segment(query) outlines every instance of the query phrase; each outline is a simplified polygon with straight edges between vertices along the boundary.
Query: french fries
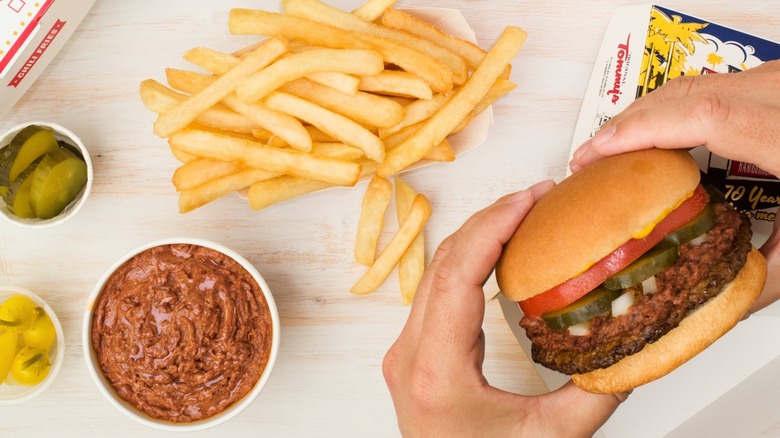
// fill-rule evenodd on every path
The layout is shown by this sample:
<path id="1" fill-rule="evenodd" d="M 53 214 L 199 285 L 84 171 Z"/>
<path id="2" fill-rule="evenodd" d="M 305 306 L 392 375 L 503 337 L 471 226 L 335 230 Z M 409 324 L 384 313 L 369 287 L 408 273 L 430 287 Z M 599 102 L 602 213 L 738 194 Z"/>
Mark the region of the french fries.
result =
<path id="1" fill-rule="evenodd" d="M 424 272 L 425 266 L 424 231 L 420 231 L 407 250 L 403 254 L 398 263 L 398 274 L 402 300 L 403 305 L 408 305 L 412 302 L 418 285 Z M 395 190 L 396 210 L 398 223 L 402 224 L 409 218 L 416 193 L 410 186 L 403 181 L 400 177 L 395 176 Z"/>
<path id="2" fill-rule="evenodd" d="M 363 149 L 367 157 L 377 162 L 382 162 L 385 154 L 384 145 L 378 137 L 357 123 L 352 120 L 318 106 L 298 97 L 282 92 L 274 92 L 264 100 L 265 105 L 270 109 L 291 115 L 305 121 L 331 136 L 345 143 Z"/>
<path id="3" fill-rule="evenodd" d="M 331 87 L 322 85 L 313 81 L 303 78 L 284 85 L 280 90 L 309 101 L 346 117 L 364 126 L 382 128 L 392 127 L 400 123 L 405 118 L 405 110 L 401 105 L 390 99 L 373 94 L 357 91 L 351 94 L 344 93 Z"/>
<path id="4" fill-rule="evenodd" d="M 453 82 L 458 85 L 463 83 L 467 77 L 468 67 L 461 57 L 445 48 L 425 39 L 409 33 L 397 31 L 393 29 L 367 22 L 349 13 L 328 5 L 318 0 L 282 0 L 283 9 L 289 14 L 319 22 L 323 22 L 338 28 L 355 31 L 397 42 L 420 52 L 430 54 L 435 58 L 443 62 L 451 72 Z"/>
<path id="5" fill-rule="evenodd" d="M 231 9 L 229 16 L 230 31 L 235 34 L 256 34 L 268 36 L 283 36 L 289 39 L 301 40 L 313 45 L 334 48 L 359 48 L 372 49 L 381 53 L 386 63 L 395 65 L 418 76 L 439 92 L 449 92 L 453 86 L 452 72 L 445 63 L 422 51 L 385 38 L 363 32 L 349 31 L 303 18 L 257 10 L 239 9 Z"/>
<path id="6" fill-rule="evenodd" d="M 355 248 L 355 260 L 363 265 L 370 266 L 373 264 L 376 254 L 379 239 L 384 222 L 384 218 L 392 193 L 392 185 L 387 179 L 378 176 L 374 176 L 368 185 L 363 198 L 360 217 L 357 228 L 357 234 Z"/>
<path id="7" fill-rule="evenodd" d="M 219 102 L 235 90 L 241 80 L 248 77 L 253 73 L 263 68 L 287 51 L 288 46 L 284 38 L 273 38 L 268 40 L 245 58 L 237 65 L 220 77 L 212 84 L 199 92 L 190 96 L 169 110 L 159 115 L 154 124 L 154 133 L 161 137 L 166 137 L 183 128 L 196 119 L 198 115 Z"/>
<path id="8" fill-rule="evenodd" d="M 255 123 L 243 116 L 233 111 L 221 104 L 216 104 L 198 115 L 194 121 L 198 124 L 207 127 L 227 131 L 241 133 L 251 133 L 256 127 Z M 152 79 L 148 79 L 142 82 L 140 89 L 141 98 L 146 107 L 158 114 L 168 111 L 182 101 L 186 99 L 187 95 L 176 92 Z"/>
<path id="9" fill-rule="evenodd" d="M 378 289 L 388 276 L 415 239 L 419 235 L 432 212 L 431 206 L 425 195 L 417 194 L 414 199 L 409 215 L 388 244 L 382 251 L 367 271 L 350 290 L 353 294 L 365 295 Z"/>
<path id="10" fill-rule="evenodd" d="M 268 147 L 251 141 L 227 135 L 191 128 L 187 128 L 178 131 L 169 137 L 169 143 L 181 151 L 197 156 L 206 157 L 226 161 L 237 161 L 247 166 L 332 184 L 337 185 L 351 186 L 356 183 L 360 175 L 361 167 L 356 163 L 302 153 L 294 150 Z"/>
<path id="11" fill-rule="evenodd" d="M 361 77 L 359 84 L 359 90 L 374 92 L 381 94 L 404 97 L 409 97 L 417 99 L 430 99 L 434 96 L 431 87 L 415 75 L 402 71 L 385 70 L 376 75 Z"/>
<path id="12" fill-rule="evenodd" d="M 286 83 L 315 72 L 339 72 L 358 75 L 370 75 L 377 74 L 384 69 L 383 57 L 379 53 L 371 50 L 351 49 L 328 49 L 324 48 L 291 55 L 282 59 L 255 73 L 240 83 L 236 90 L 237 97 L 246 103 L 254 103 Z"/>
<path id="13" fill-rule="evenodd" d="M 171 68 L 165 69 L 165 84 L 147 78 L 140 85 L 141 100 L 156 116 L 152 133 L 167 139 L 172 155 L 181 163 L 170 178 L 179 196 L 178 208 L 183 214 L 238 191 L 255 210 L 325 188 L 354 186 L 360 179 L 372 179 L 366 187 L 357 228 L 354 258 L 369 269 L 350 291 L 363 295 L 379 288 L 397 264 L 403 304 L 410 304 L 425 267 L 423 227 L 431 214 L 431 204 L 396 175 L 418 163 L 454 161 L 458 145 L 450 136 L 466 128 L 475 117 L 517 86 L 509 80 L 510 62 L 525 41 L 525 31 L 509 25 L 489 50 L 447 33 L 409 13 L 394 8 L 396 0 L 370 0 L 350 13 L 316 0 L 281 0 L 281 13 L 237 8 L 230 10 L 227 25 L 232 34 L 261 36 L 265 38 L 229 53 L 198 45 L 182 54 L 184 59 L 207 73 Z M 378 249 L 393 191 L 399 228 L 385 248 Z"/>
<path id="14" fill-rule="evenodd" d="M 428 40 L 439 46 L 443 47 L 458 55 L 463 58 L 471 69 L 475 69 L 482 61 L 487 52 L 472 43 L 445 33 L 433 25 L 423 21 L 405 12 L 390 8 L 387 8 L 381 16 L 381 20 L 383 25 L 389 28 L 408 32 Z"/>
<path id="15" fill-rule="evenodd" d="M 508 26 L 504 30 L 498 40 L 468 80 L 444 106 L 430 118 L 426 124 L 408 139 L 389 153 L 379 169 L 379 174 L 385 176 L 394 174 L 424 157 L 434 146 L 442 141 L 473 109 L 487 93 L 491 86 L 500 76 L 510 61 L 520 49 L 526 38 L 526 33 L 517 27 Z"/>

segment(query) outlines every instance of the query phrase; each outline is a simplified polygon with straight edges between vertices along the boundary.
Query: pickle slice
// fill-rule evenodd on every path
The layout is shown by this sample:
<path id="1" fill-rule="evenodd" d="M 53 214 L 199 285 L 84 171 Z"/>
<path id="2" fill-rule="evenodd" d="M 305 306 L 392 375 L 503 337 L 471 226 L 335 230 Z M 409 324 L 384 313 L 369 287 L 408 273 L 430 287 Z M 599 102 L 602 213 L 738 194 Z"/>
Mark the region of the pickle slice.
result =
<path id="1" fill-rule="evenodd" d="M 719 190 L 718 188 L 710 184 L 704 185 L 704 187 L 708 194 L 710 198 L 710 204 L 721 203 L 725 203 L 726 199 L 724 193 Z"/>
<path id="2" fill-rule="evenodd" d="M 677 230 L 670 233 L 664 237 L 665 241 L 678 245 L 685 243 L 698 237 L 710 230 L 716 221 L 715 215 L 711 207 L 708 205 L 701 213 Z"/>
<path id="3" fill-rule="evenodd" d="M 35 218 L 36 216 L 30 204 L 30 192 L 33 180 L 32 176 L 37 166 L 42 161 L 41 157 L 28 166 L 11 185 L 3 195 L 3 199 L 12 213 L 17 216 L 23 218 Z"/>
<path id="4" fill-rule="evenodd" d="M 44 219 L 52 218 L 60 213 L 78 194 L 87 182 L 87 169 L 86 162 L 66 148 L 59 148 L 45 155 L 36 169 L 32 177 L 30 204 L 37 217 Z"/>
<path id="5" fill-rule="evenodd" d="M 612 301 L 622 294 L 623 290 L 611 290 L 599 287 L 584 296 L 573 303 L 561 309 L 543 314 L 542 318 L 552 330 L 558 331 L 562 331 L 568 327 L 591 319 L 603 313 L 610 311 Z"/>
<path id="6" fill-rule="evenodd" d="M 59 146 L 53 132 L 47 129 L 34 125 L 30 125 L 15 135 L 11 142 L 0 154 L 0 186 L 5 186 L 9 187 L 30 164 L 47 153 L 57 150 Z"/>
<path id="7" fill-rule="evenodd" d="M 604 281 L 603 287 L 612 290 L 618 290 L 627 288 L 640 283 L 646 279 L 671 266 L 676 261 L 679 256 L 678 247 L 672 243 L 662 242 L 651 249 L 637 260 Z"/>

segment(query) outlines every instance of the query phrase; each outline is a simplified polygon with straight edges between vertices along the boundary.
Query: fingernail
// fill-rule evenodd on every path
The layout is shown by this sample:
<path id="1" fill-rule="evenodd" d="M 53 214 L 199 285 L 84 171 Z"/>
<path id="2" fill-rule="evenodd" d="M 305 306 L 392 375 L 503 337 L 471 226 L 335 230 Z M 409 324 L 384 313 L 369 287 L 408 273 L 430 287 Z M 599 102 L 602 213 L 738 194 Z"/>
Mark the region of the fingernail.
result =
<path id="1" fill-rule="evenodd" d="M 604 144 L 612 138 L 616 132 L 616 127 L 613 125 L 603 129 L 599 130 L 595 136 L 591 140 L 592 145 L 596 146 L 600 146 Z"/>
<path id="2" fill-rule="evenodd" d="M 589 139 L 576 149 L 573 155 L 573 160 L 571 161 L 579 161 L 581 157 L 585 154 L 590 147 L 591 139 Z"/>
<path id="3" fill-rule="evenodd" d="M 583 167 L 604 157 L 593 147 L 595 139 L 595 136 L 591 141 L 585 143 L 574 153 L 572 161 L 568 164 L 573 172 L 577 172 Z"/>
<path id="4" fill-rule="evenodd" d="M 535 184 L 528 188 L 527 190 L 531 192 L 536 200 L 541 197 L 551 189 L 555 186 L 555 182 L 548 179 Z"/>
<path id="5" fill-rule="evenodd" d="M 509 204 L 523 201 L 531 197 L 532 193 L 528 190 L 524 190 L 506 196 L 500 200 L 502 204 L 503 203 Z"/>

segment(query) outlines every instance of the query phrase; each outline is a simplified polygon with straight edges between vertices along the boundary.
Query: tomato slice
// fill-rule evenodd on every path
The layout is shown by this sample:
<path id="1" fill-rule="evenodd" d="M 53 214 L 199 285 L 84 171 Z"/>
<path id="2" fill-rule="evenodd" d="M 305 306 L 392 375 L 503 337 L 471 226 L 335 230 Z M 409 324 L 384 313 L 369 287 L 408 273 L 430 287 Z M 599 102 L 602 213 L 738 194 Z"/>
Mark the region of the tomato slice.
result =
<path id="1" fill-rule="evenodd" d="M 609 277 L 624 268 L 662 240 L 669 233 L 683 226 L 699 214 L 709 204 L 709 197 L 705 189 L 700 184 L 691 196 L 659 222 L 646 237 L 638 239 L 631 239 L 607 256 L 598 261 L 582 274 L 527 300 L 521 301 L 519 305 L 523 312 L 530 317 L 539 318 L 544 313 L 565 307 L 583 296 L 601 284 Z"/>

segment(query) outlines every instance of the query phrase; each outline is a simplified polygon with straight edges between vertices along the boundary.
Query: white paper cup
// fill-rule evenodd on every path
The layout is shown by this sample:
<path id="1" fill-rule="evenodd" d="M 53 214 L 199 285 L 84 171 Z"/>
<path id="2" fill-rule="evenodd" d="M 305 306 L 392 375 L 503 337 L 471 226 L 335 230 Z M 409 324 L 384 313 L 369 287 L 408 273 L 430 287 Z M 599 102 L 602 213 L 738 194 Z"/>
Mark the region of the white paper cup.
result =
<path id="1" fill-rule="evenodd" d="M 39 384 L 32 386 L 21 385 L 13 383 L 10 373 L 5 383 L 0 384 L 0 405 L 10 405 L 24 402 L 33 398 L 44 392 L 55 379 L 62 365 L 64 358 L 65 346 L 63 329 L 57 316 L 53 310 L 41 297 L 29 290 L 21 287 L 13 286 L 0 286 L 0 304 L 4 303 L 7 299 L 16 294 L 23 295 L 29 298 L 44 310 L 52 321 L 56 331 L 56 340 L 49 353 L 49 358 L 51 365 L 48 376 Z"/>
<path id="2" fill-rule="evenodd" d="M 83 349 L 88 369 L 99 389 L 109 402 L 126 415 L 142 424 L 155 428 L 169 431 L 188 432 L 203 430 L 224 423 L 238 414 L 250 405 L 258 396 L 267 382 L 274 366 L 278 352 L 280 335 L 280 326 L 278 314 L 274 299 L 266 282 L 252 264 L 236 252 L 214 242 L 195 238 L 174 238 L 152 242 L 134 249 L 115 262 L 99 280 L 89 296 L 83 322 Z M 134 256 L 148 249 L 169 244 L 194 244 L 215 250 L 237 261 L 258 283 L 266 300 L 271 319 L 272 341 L 267 364 L 255 385 L 244 397 L 216 415 L 199 421 L 184 423 L 175 423 L 153 418 L 138 409 L 117 395 L 111 384 L 104 375 L 92 345 L 91 328 L 95 305 L 102 290 L 109 277 L 123 264 Z"/>
<path id="3" fill-rule="evenodd" d="M 15 225 L 27 228 L 46 228 L 62 224 L 77 214 L 85 203 L 91 191 L 93 179 L 93 167 L 89 153 L 87 149 L 79 137 L 63 126 L 53 123 L 41 121 L 33 121 L 14 126 L 0 135 L 0 150 L 8 146 L 15 135 L 27 126 L 36 125 L 51 129 L 54 133 L 56 139 L 63 141 L 78 149 L 81 153 L 87 166 L 87 180 L 85 186 L 71 203 L 58 215 L 50 219 L 24 218 L 19 217 L 9 210 L 6 204 L 0 198 L 0 217 Z"/>

